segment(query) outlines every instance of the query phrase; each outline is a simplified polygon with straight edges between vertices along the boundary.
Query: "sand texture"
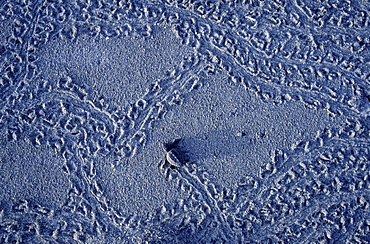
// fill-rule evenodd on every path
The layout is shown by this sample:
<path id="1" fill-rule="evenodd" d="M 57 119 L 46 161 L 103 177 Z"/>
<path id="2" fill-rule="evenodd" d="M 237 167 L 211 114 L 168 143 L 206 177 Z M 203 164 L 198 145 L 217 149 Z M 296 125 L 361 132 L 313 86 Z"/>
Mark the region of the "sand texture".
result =
<path id="1" fill-rule="evenodd" d="M 355 243 L 362 244 L 370 242 L 370 2 L 365 0 L 97 0 L 0 0 L 0 243 L 131 244 L 137 243 L 192 244 Z"/>

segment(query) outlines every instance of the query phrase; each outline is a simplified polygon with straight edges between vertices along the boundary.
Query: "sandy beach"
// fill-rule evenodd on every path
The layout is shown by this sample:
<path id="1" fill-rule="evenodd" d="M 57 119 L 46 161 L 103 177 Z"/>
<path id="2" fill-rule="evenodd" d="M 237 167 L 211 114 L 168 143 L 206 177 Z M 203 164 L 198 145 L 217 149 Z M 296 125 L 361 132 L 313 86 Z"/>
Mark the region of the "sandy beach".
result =
<path id="1" fill-rule="evenodd" d="M 170 243 L 231 243 L 370 243 L 370 151 L 370 32 L 369 1 L 292 1 L 216 0 L 208 1 L 146 0 L 0 0 L 0 243 Z"/>

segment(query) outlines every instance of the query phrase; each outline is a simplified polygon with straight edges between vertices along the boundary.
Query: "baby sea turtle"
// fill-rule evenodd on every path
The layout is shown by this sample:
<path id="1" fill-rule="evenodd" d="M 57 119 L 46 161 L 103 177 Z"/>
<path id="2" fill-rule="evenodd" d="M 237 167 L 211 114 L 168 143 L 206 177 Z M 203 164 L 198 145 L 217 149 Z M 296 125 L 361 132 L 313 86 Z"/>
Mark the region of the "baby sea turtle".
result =
<path id="1" fill-rule="evenodd" d="M 162 146 L 165 152 L 165 156 L 162 161 L 161 159 L 160 165 L 160 169 L 164 171 L 165 172 L 169 169 L 174 169 L 180 167 L 185 164 L 188 160 L 185 153 L 181 150 L 178 148 L 178 144 L 183 140 L 181 139 L 177 139 L 171 143 L 166 143 Z"/>

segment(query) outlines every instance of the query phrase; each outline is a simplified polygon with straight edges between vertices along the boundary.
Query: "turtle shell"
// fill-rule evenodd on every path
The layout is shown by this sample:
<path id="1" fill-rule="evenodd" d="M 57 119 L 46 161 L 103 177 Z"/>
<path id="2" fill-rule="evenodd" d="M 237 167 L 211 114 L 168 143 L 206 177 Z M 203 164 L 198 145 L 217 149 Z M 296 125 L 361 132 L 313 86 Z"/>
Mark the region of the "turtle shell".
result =
<path id="1" fill-rule="evenodd" d="M 166 155 L 166 159 L 168 163 L 175 167 L 179 167 L 185 163 L 186 159 L 185 155 L 179 150 L 175 148 L 174 148 L 169 151 L 168 151 Z"/>

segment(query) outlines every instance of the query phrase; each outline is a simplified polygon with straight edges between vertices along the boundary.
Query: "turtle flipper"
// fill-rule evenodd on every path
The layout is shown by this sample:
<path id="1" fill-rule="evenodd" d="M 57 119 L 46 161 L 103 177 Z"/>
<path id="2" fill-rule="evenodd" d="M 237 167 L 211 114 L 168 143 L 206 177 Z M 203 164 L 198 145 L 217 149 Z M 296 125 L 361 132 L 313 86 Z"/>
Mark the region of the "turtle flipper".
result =
<path id="1" fill-rule="evenodd" d="M 160 172 L 164 173 L 165 169 L 165 163 L 166 163 L 164 159 L 163 159 L 161 160 L 160 160 L 158 164 L 158 169 L 159 167 Z"/>

